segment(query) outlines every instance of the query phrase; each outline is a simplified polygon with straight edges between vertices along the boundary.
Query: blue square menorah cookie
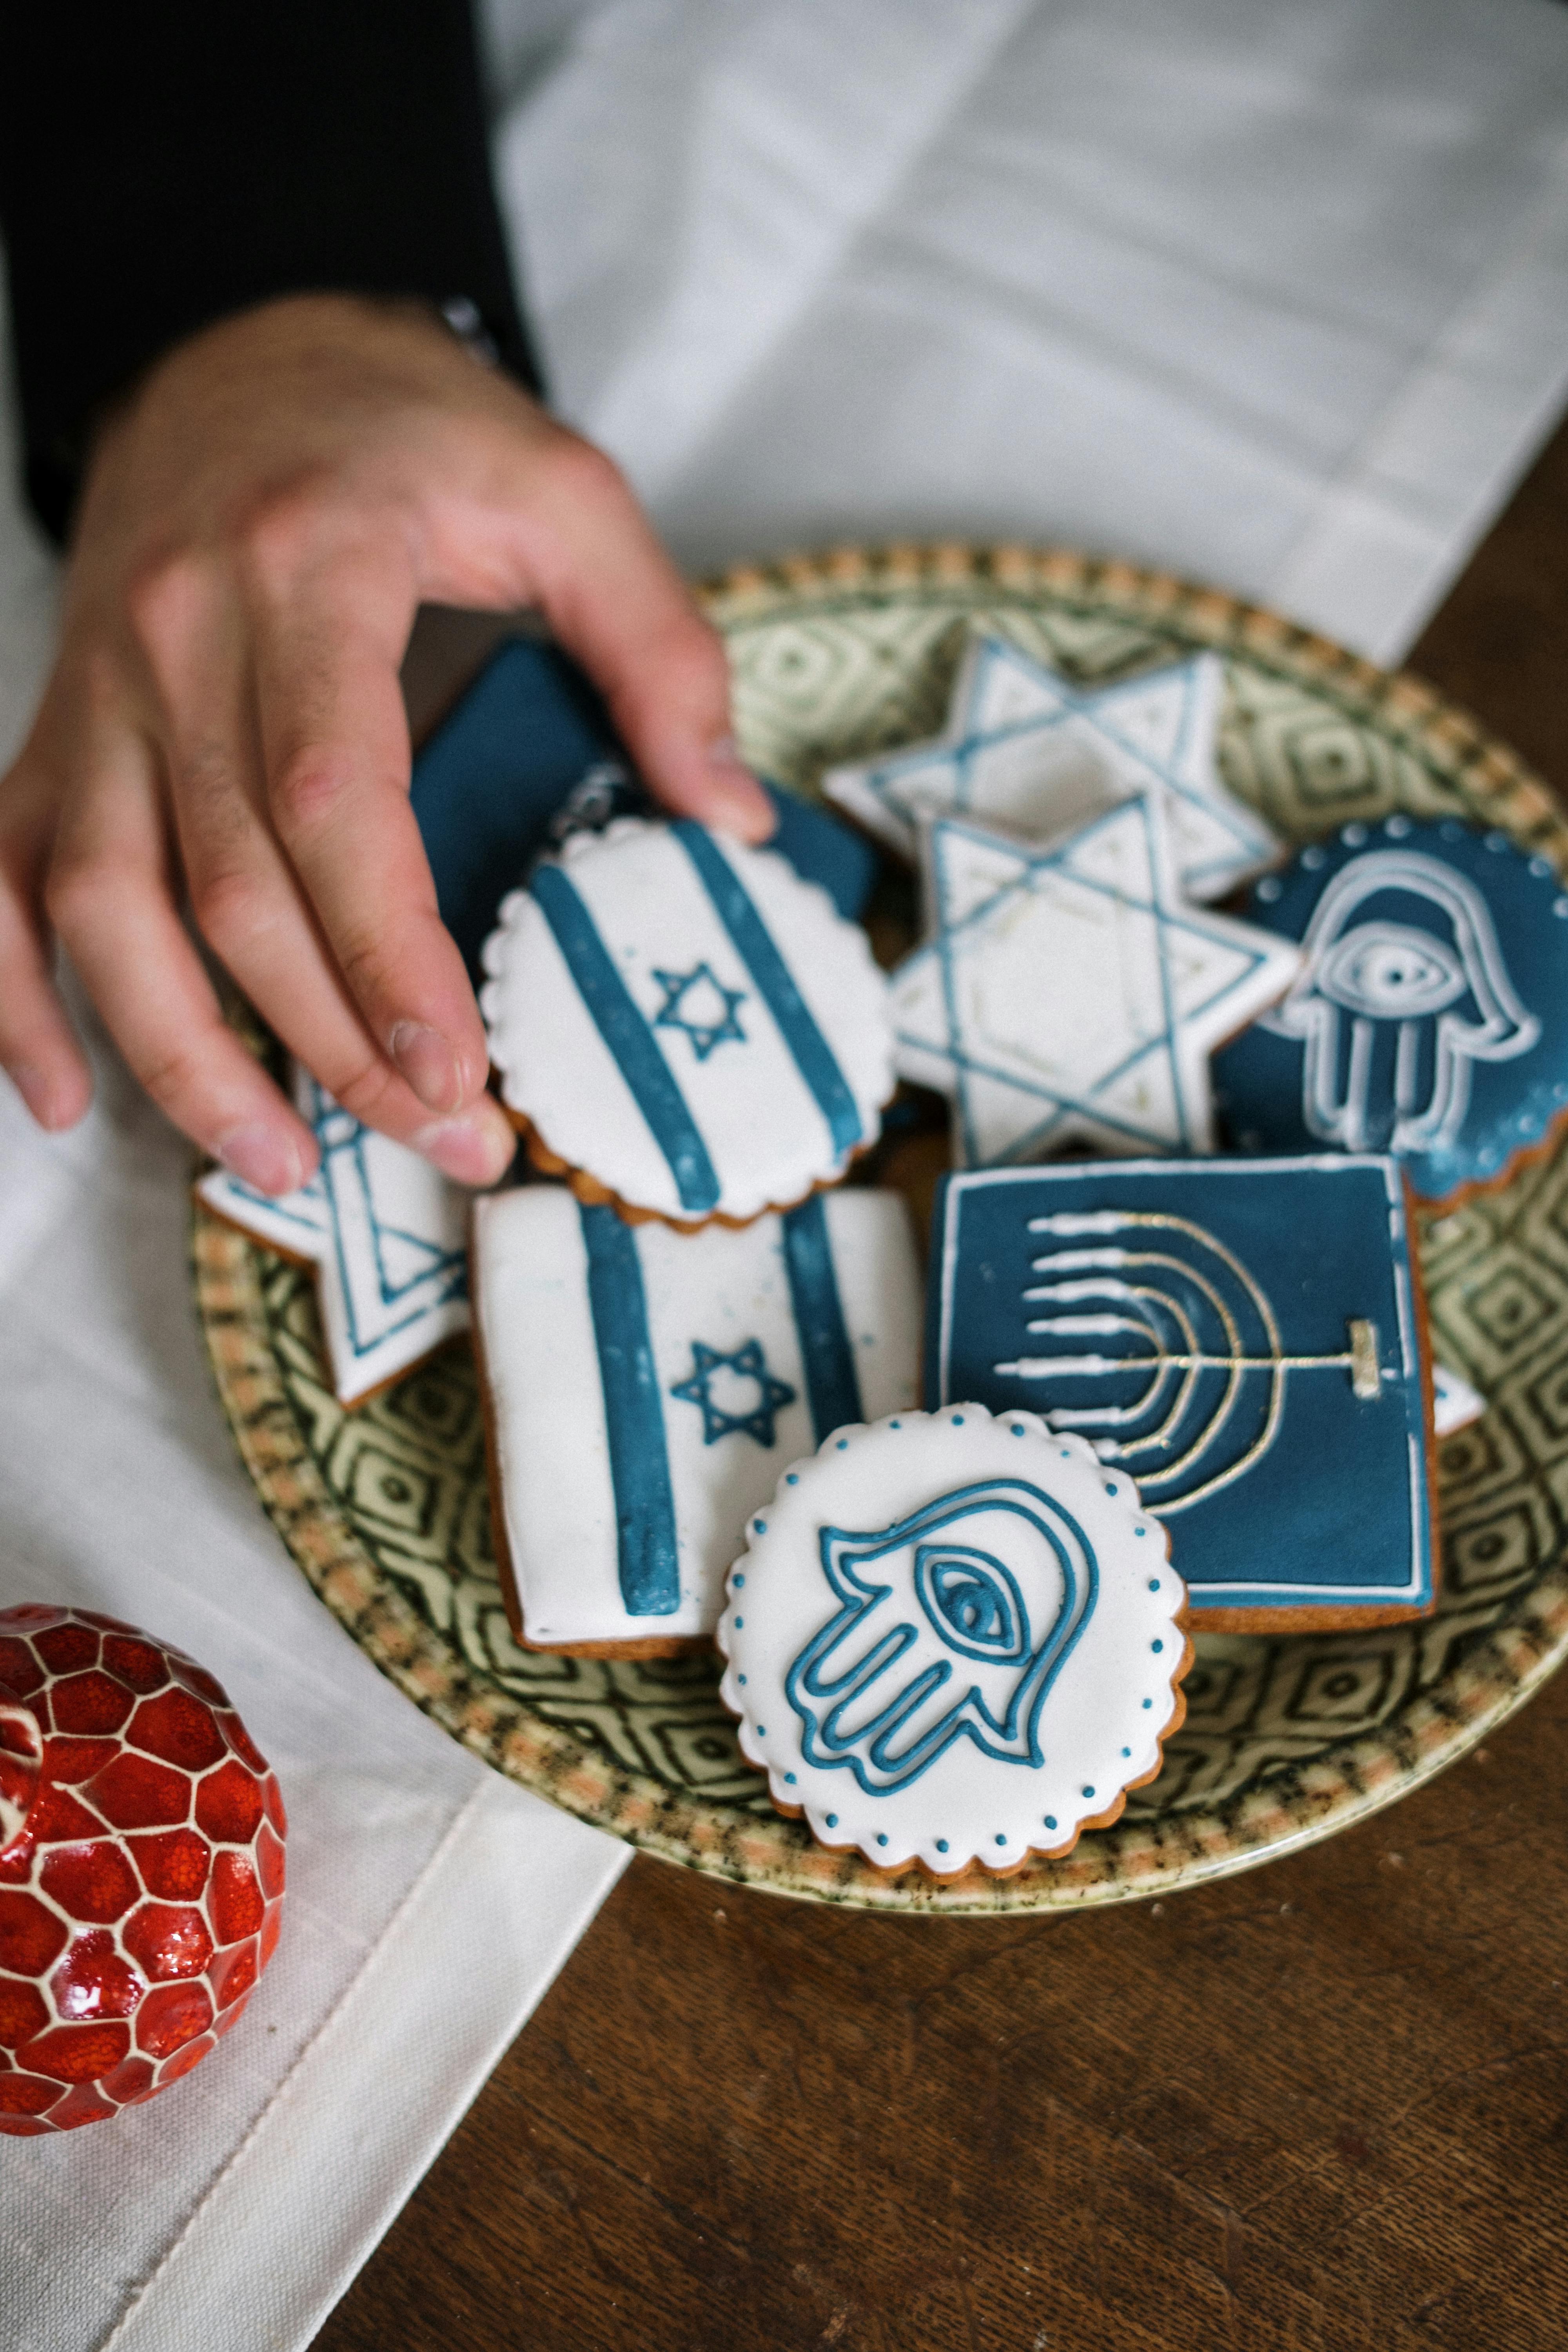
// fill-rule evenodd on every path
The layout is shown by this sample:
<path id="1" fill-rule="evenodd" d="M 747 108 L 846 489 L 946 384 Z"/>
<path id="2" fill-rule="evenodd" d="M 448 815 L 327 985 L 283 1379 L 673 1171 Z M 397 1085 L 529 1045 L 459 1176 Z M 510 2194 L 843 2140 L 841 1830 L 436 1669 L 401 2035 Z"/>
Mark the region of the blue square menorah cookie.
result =
<path id="1" fill-rule="evenodd" d="M 996 1412 L 1024 1405 L 1079 1435 L 1137 1481 L 1144 1507 L 1168 1526 L 1173 1564 L 1189 1586 L 1193 1621 L 1237 1628 L 1375 1623 L 1426 1612 L 1436 1600 L 1426 1350 L 1400 1169 L 1388 1157 L 1351 1155 L 1103 1163 L 976 1171 L 944 1179 L 934 1223 L 927 1328 L 926 1404 L 973 1400 Z"/>

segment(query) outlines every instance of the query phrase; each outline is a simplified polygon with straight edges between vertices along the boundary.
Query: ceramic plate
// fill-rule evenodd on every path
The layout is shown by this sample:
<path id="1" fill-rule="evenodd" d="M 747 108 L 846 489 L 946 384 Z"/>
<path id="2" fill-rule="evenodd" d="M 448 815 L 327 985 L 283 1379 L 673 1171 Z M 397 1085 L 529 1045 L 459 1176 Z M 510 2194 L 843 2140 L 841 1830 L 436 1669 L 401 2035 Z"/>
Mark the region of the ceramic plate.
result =
<path id="1" fill-rule="evenodd" d="M 379 1666 L 446 1729 L 501 1771 L 640 1847 L 723 1877 L 799 1896 L 900 1910 L 995 1912 L 1047 1909 L 1147 1895 L 1247 1867 L 1342 1827 L 1415 1787 L 1482 1738 L 1557 1666 L 1568 1647 L 1568 1152 L 1560 1150 L 1498 1191 L 1423 1223 L 1422 1255 L 1437 1352 L 1490 1400 L 1486 1417 L 1439 1449 L 1445 1597 L 1427 1622 L 1353 1634 L 1199 1638 L 1185 1725 L 1118 1824 L 1008 1880 L 884 1881 L 857 1858 L 828 1854 L 773 1811 L 740 1755 L 710 1659 L 609 1664 L 526 1654 L 510 1642 L 493 1559 L 480 1416 L 470 1350 L 456 1345 L 356 1412 L 342 1410 L 323 1380 L 311 1278 L 199 1211 L 193 1234 L 196 1294 L 222 1400 L 259 1496 L 311 1585 Z M 1568 830 L 1542 785 L 1422 684 L 1384 674 L 1258 610 L 1169 579 L 1060 553 L 940 548 L 838 555 L 731 574 L 708 600 L 731 650 L 742 747 L 756 765 L 809 793 L 825 766 L 937 730 L 968 619 L 979 618 L 1079 681 L 1118 679 L 1204 646 L 1223 655 L 1229 684 L 1222 756 L 1228 783 L 1297 841 L 1388 813 L 1458 814 L 1506 832 L 1568 873 Z"/>

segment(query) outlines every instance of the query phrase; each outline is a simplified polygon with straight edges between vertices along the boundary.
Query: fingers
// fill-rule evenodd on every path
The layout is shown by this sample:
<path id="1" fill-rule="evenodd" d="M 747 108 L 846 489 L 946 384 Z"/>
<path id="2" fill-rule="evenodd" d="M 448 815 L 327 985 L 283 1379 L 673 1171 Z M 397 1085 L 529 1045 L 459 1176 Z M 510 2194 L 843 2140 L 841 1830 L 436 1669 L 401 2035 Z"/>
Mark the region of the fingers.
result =
<path id="1" fill-rule="evenodd" d="M 579 658 L 599 687 L 639 772 L 665 804 L 751 841 L 766 839 L 777 822 L 765 793 L 739 758 L 731 727 L 728 665 L 721 638 L 705 621 L 618 470 L 602 453 L 570 434 L 555 431 L 541 463 L 494 512 L 514 537 L 527 591 L 537 598 L 560 641 Z"/>
<path id="2" fill-rule="evenodd" d="M 449 1116 L 481 1096 L 488 1069 L 488 1046 L 461 957 L 440 919 L 424 846 L 408 799 L 410 750 L 398 669 L 414 608 L 413 580 L 393 549 L 352 550 L 258 583 L 252 603 L 260 745 L 271 817 L 370 1033 L 427 1110 Z"/>
<path id="3" fill-rule="evenodd" d="M 176 914 L 153 750 L 136 731 L 124 727 L 92 741 L 91 785 L 67 803 L 52 858 L 47 889 L 49 914 L 135 1076 L 174 1122 L 243 1180 L 268 1192 L 287 1192 L 307 1179 L 317 1159 L 311 1133 L 224 1022 L 208 980 Z"/>
<path id="4" fill-rule="evenodd" d="M 202 933 L 268 1024 L 335 1098 L 357 1118 L 423 1153 L 459 1183 L 489 1184 L 510 1165 L 516 1139 L 500 1107 L 487 1095 L 435 1117 L 373 1038 L 264 811 L 260 749 L 247 661 L 247 623 L 233 600 L 202 592 L 191 596 L 189 612 L 169 609 L 146 630 L 154 656 L 170 747 L 172 797 L 192 907 Z"/>
<path id="5" fill-rule="evenodd" d="M 0 783 L 0 1062 L 38 1124 L 50 1131 L 70 1127 L 84 1114 L 91 1097 L 91 1073 L 52 983 L 47 920 L 42 907 L 43 874 L 54 832 L 58 783 L 40 751 L 31 746 Z"/>

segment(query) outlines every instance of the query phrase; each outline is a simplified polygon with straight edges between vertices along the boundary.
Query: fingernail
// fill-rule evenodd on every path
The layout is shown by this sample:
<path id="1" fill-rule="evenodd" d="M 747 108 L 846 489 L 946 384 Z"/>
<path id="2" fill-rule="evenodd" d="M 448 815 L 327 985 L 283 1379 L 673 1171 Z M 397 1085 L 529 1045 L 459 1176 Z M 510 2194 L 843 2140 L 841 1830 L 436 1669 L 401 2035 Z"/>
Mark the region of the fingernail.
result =
<path id="1" fill-rule="evenodd" d="M 741 759 L 734 737 L 725 734 L 710 744 L 707 756 L 710 773 L 722 794 L 722 805 L 715 811 L 716 820 L 748 842 L 759 843 L 769 838 L 776 829 L 777 816 L 772 803 L 759 781 Z"/>
<path id="2" fill-rule="evenodd" d="M 232 1129 L 214 1145 L 215 1157 L 231 1173 L 254 1189 L 274 1197 L 295 1191 L 306 1179 L 307 1170 L 306 1155 L 297 1139 L 267 1124 L 254 1123 Z"/>
<path id="3" fill-rule="evenodd" d="M 412 1145 L 454 1181 L 475 1189 L 494 1185 L 506 1171 L 515 1153 L 517 1136 L 503 1114 L 492 1107 L 458 1119 L 435 1122 L 416 1131 L 411 1139 Z"/>
<path id="4" fill-rule="evenodd" d="M 416 1096 L 426 1108 L 440 1112 L 453 1111 L 463 1098 L 464 1086 L 458 1061 L 447 1039 L 432 1025 L 405 1020 L 395 1026 L 388 1042 L 391 1056 Z"/>
<path id="5" fill-rule="evenodd" d="M 52 1110 L 52 1089 L 45 1072 L 37 1066 L 26 1063 L 7 1066 L 7 1073 L 31 1115 L 38 1125 L 47 1129 L 53 1126 Z"/>

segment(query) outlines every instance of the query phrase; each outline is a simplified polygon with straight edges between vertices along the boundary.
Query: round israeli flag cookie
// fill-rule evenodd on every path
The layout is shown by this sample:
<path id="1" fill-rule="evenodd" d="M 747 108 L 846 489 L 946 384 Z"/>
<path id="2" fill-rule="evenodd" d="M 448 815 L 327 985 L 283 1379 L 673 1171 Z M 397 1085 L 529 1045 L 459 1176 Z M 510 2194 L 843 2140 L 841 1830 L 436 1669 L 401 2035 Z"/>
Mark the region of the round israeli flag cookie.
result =
<path id="1" fill-rule="evenodd" d="M 580 1195 L 683 1225 L 747 1221 L 837 1180 L 879 1133 L 880 1109 L 895 1084 L 886 985 L 864 932 L 776 854 L 747 848 L 691 822 L 621 821 L 599 835 L 576 837 L 504 901 L 482 957 L 489 977 L 479 995 L 505 1106 L 528 1130 L 534 1159 L 570 1178 Z"/>
<path id="2" fill-rule="evenodd" d="M 874 1867 L 892 1872 L 917 1864 L 940 1879 L 976 1865 L 1006 1875 L 1035 1853 L 1063 1854 L 1084 1830 L 1120 1814 L 1128 1790 L 1159 1771 L 1163 1740 L 1183 1719 L 1179 1683 L 1192 1654 L 1184 1628 L 1184 1586 L 1169 1565 L 1164 1528 L 1142 1510 L 1132 1479 L 1107 1468 L 1083 1439 L 1055 1433 L 1038 1415 L 961 1404 L 841 1429 L 784 1475 L 772 1501 L 749 1521 L 747 1549 L 731 1569 L 716 1640 L 728 1663 L 721 1689 L 748 1760 L 766 1772 L 772 1799 L 831 1848 L 857 1848 Z"/>

